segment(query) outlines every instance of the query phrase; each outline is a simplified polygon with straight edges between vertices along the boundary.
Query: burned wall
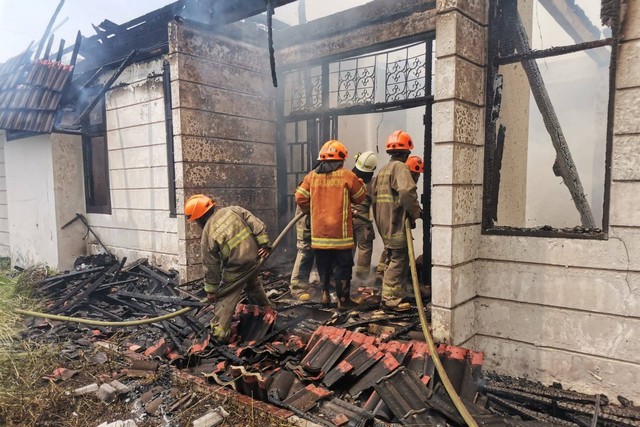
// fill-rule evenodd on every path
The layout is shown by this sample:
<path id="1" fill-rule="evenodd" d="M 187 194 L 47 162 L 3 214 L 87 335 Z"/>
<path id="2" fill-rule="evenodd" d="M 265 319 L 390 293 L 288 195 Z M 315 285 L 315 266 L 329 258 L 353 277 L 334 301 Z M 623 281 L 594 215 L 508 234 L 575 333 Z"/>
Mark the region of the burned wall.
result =
<path id="1" fill-rule="evenodd" d="M 6 139 L 5 131 L 0 131 L 0 257 L 10 257 L 10 251 L 9 226 L 8 217 L 7 194 L 6 179 L 5 160 L 4 147 Z"/>
<path id="2" fill-rule="evenodd" d="M 218 206 L 238 205 L 248 209 L 267 224 L 272 240 L 277 236 L 275 145 L 276 135 L 275 90 L 272 85 L 267 47 L 266 32 L 251 24 L 238 23 L 221 29 L 216 33 L 204 28 L 185 23 L 171 22 L 170 27 L 170 54 L 176 171 L 177 205 L 179 214 L 183 213 L 184 201 L 193 194 L 203 193 L 213 197 Z M 182 280 L 190 280 L 201 277 L 200 244 L 201 232 L 196 224 L 188 224 L 181 214 L 178 222 L 180 271 Z"/>
<path id="3" fill-rule="evenodd" d="M 628 1 L 618 56 L 614 111 L 611 177 L 610 224 L 606 240 L 490 235 L 481 235 L 479 226 L 455 223 L 455 219 L 469 216 L 481 202 L 482 189 L 469 188 L 477 176 L 474 171 L 482 166 L 481 146 L 440 144 L 443 135 L 478 135 L 476 141 L 483 142 L 485 132 L 470 125 L 468 110 L 473 99 L 483 99 L 484 86 L 473 87 L 460 71 L 470 67 L 451 66 L 451 93 L 468 97 L 456 108 L 456 100 L 437 102 L 435 115 L 443 124 L 436 122 L 434 136 L 434 206 L 444 203 L 453 208 L 441 211 L 452 226 L 434 225 L 434 280 L 433 313 L 434 333 L 440 338 L 483 351 L 488 355 L 485 365 L 488 369 L 511 375 L 524 376 L 547 383 L 560 382 L 577 390 L 593 393 L 604 392 L 611 397 L 620 394 L 632 399 L 639 399 L 640 367 L 640 247 L 639 184 L 640 156 L 638 134 L 640 130 L 640 79 L 636 71 L 640 65 L 640 3 Z M 446 13 L 451 8 L 469 18 L 488 5 L 486 0 L 445 0 L 437 2 L 439 12 Z M 448 62 L 458 63 L 471 38 L 454 38 L 454 56 L 438 55 L 435 73 L 444 73 Z M 446 159 L 452 170 L 437 170 L 438 159 Z M 447 32 L 443 29 L 436 34 L 441 44 Z M 439 99 L 445 86 L 441 84 L 435 89 Z M 452 185 L 438 189 L 443 181 Z M 443 22 L 439 15 L 437 23 L 440 30 Z M 458 117 L 455 111 L 467 111 Z"/>
<path id="4" fill-rule="evenodd" d="M 105 102 L 111 208 L 111 214 L 87 214 L 89 222 L 112 253 L 119 257 L 125 256 L 130 259 L 147 258 L 155 264 L 170 268 L 177 267 L 178 248 L 177 219 L 171 217 L 167 168 L 169 164 L 166 145 L 165 114 L 162 75 L 164 58 L 160 58 L 133 64 L 125 69 L 114 84 L 114 89 L 107 92 Z M 90 240 L 90 251 L 102 251 L 95 241 Z M 101 78 L 108 79 L 109 73 Z"/>

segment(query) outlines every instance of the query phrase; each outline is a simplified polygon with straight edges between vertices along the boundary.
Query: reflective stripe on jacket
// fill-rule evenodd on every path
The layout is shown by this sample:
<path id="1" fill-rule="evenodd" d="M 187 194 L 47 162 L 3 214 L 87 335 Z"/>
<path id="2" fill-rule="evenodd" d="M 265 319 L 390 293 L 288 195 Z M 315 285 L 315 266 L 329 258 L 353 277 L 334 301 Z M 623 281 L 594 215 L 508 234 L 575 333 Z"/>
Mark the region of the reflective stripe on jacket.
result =
<path id="1" fill-rule="evenodd" d="M 413 220 L 420 218 L 421 210 L 417 195 L 417 187 L 406 164 L 398 160 L 392 160 L 382 168 L 373 181 L 372 198 L 374 218 L 379 232 L 386 248 L 399 249 L 407 246 L 405 234 L 404 221 L 406 211 Z"/>
<path id="2" fill-rule="evenodd" d="M 270 244 L 265 224 L 244 208 L 237 206 L 231 206 L 217 209 L 207 222 L 203 230 L 201 245 L 202 261 L 205 279 L 205 291 L 214 292 L 217 285 L 223 280 L 229 285 L 255 266 L 258 256 L 258 250 L 260 246 Z"/>
<path id="3" fill-rule="evenodd" d="M 308 174 L 296 191 L 295 196 L 296 202 L 303 210 L 311 213 L 311 247 L 315 249 L 350 249 L 354 247 L 353 232 L 352 203 L 361 203 L 366 195 L 366 189 L 361 180 L 351 171 L 341 168 L 328 173 L 318 173 L 314 170 Z"/>

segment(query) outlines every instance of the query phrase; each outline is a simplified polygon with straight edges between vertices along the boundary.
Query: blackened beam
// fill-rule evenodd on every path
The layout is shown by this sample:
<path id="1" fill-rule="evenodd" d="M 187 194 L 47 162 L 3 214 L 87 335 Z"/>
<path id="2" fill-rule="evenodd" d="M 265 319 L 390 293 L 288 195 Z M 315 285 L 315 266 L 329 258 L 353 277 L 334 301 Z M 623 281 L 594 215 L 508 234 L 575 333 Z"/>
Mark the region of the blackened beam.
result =
<path id="1" fill-rule="evenodd" d="M 65 43 L 65 39 L 61 39 L 59 45 L 55 61 L 57 62 L 61 62 L 63 54 Z"/>
<path id="2" fill-rule="evenodd" d="M 129 64 L 131 60 L 136 54 L 138 50 L 132 50 L 126 58 L 122 62 L 119 67 L 104 85 L 102 88 L 82 113 L 77 120 L 75 124 L 80 124 L 90 113 L 97 103 L 101 98 L 109 89 L 124 70 Z"/>
<path id="3" fill-rule="evenodd" d="M 64 4 L 64 0 L 60 0 L 60 1 L 49 22 L 41 39 L 34 58 L 34 62 L 38 60 L 48 36 L 51 31 L 57 17 Z"/>
<path id="4" fill-rule="evenodd" d="M 48 40 L 43 56 L 43 60 L 44 59 L 48 60 L 50 56 L 54 40 L 54 36 L 52 33 Z"/>
<path id="5" fill-rule="evenodd" d="M 197 301 L 188 301 L 181 298 L 169 296 L 159 295 L 146 294 L 124 291 L 120 291 L 116 294 L 121 297 L 132 298 L 138 300 L 156 301 L 159 302 L 168 303 L 185 306 L 202 307 L 207 304 Z"/>
<path id="6" fill-rule="evenodd" d="M 71 72 L 69 76 L 67 81 L 67 85 L 69 85 L 72 79 L 79 52 L 80 46 L 81 46 L 82 36 L 80 31 L 78 31 L 76 37 L 74 45 L 72 54 L 69 65 L 72 67 Z"/>
<path id="7" fill-rule="evenodd" d="M 607 38 L 605 39 L 592 41 L 571 45 L 559 46 L 542 50 L 531 50 L 527 53 L 523 54 L 516 54 L 494 59 L 494 65 L 502 65 L 519 62 L 524 60 L 539 59 L 587 50 L 604 46 L 608 46 L 612 44 L 613 40 L 612 38 Z"/>
<path id="8" fill-rule="evenodd" d="M 487 397 L 492 401 L 507 409 L 507 412 L 515 413 L 517 415 L 532 419 L 542 423 L 547 423 L 553 425 L 575 426 L 576 424 L 547 414 L 529 409 L 525 407 L 490 394 Z"/>
<path id="9" fill-rule="evenodd" d="M 553 170 L 556 175 L 562 177 L 564 183 L 568 188 L 572 198 L 581 218 L 582 227 L 592 229 L 596 227 L 592 212 L 588 202 L 575 164 L 565 138 L 558 118 L 549 96 L 539 68 L 535 60 L 522 60 L 522 65 L 527 75 L 532 93 L 542 116 L 546 128 L 551 138 L 556 154 L 556 159 Z M 526 31 L 518 12 L 515 33 L 515 44 L 517 51 L 521 54 L 529 54 L 531 50 Z"/>

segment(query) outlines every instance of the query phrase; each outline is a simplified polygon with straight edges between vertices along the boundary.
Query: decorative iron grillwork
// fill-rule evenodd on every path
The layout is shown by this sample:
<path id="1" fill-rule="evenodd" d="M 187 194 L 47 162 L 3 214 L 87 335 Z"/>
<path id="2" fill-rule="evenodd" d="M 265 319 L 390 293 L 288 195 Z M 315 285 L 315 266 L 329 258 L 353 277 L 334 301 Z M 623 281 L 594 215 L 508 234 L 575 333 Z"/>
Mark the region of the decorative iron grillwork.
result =
<path id="1" fill-rule="evenodd" d="M 386 73 L 385 101 L 388 102 L 410 99 L 426 96 L 426 57 L 424 53 L 423 54 L 386 63 Z M 406 51 L 408 55 L 408 48 Z"/>
<path id="2" fill-rule="evenodd" d="M 291 97 L 289 101 L 289 113 L 297 112 L 312 111 L 320 109 L 322 105 L 322 75 L 319 67 L 309 70 L 297 70 L 287 73 L 285 77 L 288 89 L 291 93 Z M 309 90 L 309 96 L 306 95 Z"/>
<path id="3" fill-rule="evenodd" d="M 346 70 L 339 69 L 338 74 L 337 102 L 339 107 L 344 107 L 354 105 L 360 105 L 374 102 L 375 96 L 375 91 L 376 69 L 375 64 L 368 66 L 360 67 L 360 60 L 355 60 L 355 68 L 346 69 Z"/>
<path id="4" fill-rule="evenodd" d="M 345 59 L 327 64 L 328 73 L 323 75 L 321 66 L 304 69 L 291 70 L 285 74 L 285 116 L 298 112 L 308 112 L 363 105 L 402 101 L 429 96 L 428 89 L 431 85 L 427 79 L 432 79 L 433 75 L 428 75 L 433 59 L 426 54 L 433 49 L 427 49 L 427 44 L 433 44 L 433 39 L 415 44 L 352 58 Z M 323 100 L 323 89 L 328 95 L 328 99 Z"/>

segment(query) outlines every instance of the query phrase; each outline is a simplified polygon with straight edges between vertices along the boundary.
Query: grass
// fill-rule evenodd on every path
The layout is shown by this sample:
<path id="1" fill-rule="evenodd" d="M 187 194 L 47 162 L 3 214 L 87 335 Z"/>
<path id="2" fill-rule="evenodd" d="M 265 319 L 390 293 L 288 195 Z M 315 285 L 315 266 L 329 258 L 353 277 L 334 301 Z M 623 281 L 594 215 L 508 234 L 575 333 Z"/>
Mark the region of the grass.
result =
<path id="1" fill-rule="evenodd" d="M 131 401 L 121 401 L 108 405 L 104 404 L 93 394 L 75 397 L 64 395 L 66 391 L 96 382 L 100 384 L 128 365 L 129 361 L 121 354 L 101 348 L 89 348 L 79 358 L 71 359 L 64 356 L 65 343 L 56 344 L 36 342 L 20 338 L 24 328 L 23 318 L 12 312 L 14 307 L 37 311 L 41 311 L 32 285 L 50 273 L 46 268 L 40 267 L 30 269 L 19 274 L 9 271 L 7 263 L 0 258 L 0 426 L 45 427 L 73 427 L 96 426 L 105 421 L 125 420 L 131 418 Z M 257 411 L 252 407 L 213 393 L 204 395 L 201 391 L 191 390 L 189 384 L 179 384 L 172 379 L 170 374 L 151 378 L 147 382 L 149 387 L 160 384 L 180 389 L 181 394 L 189 391 L 194 393 L 193 404 L 172 416 L 172 424 L 167 424 L 161 416 L 138 423 L 139 427 L 176 425 L 187 426 L 213 408 L 222 405 L 230 414 L 221 425 L 226 426 L 244 425 L 248 427 L 272 425 L 284 427 L 290 425 L 270 415 Z M 42 378 L 60 367 L 77 370 L 79 374 L 68 380 L 58 383 Z M 108 352 L 108 362 L 101 365 L 87 362 L 98 351 Z M 114 344 L 122 344 L 127 338 L 121 334 L 115 334 L 109 341 Z"/>

